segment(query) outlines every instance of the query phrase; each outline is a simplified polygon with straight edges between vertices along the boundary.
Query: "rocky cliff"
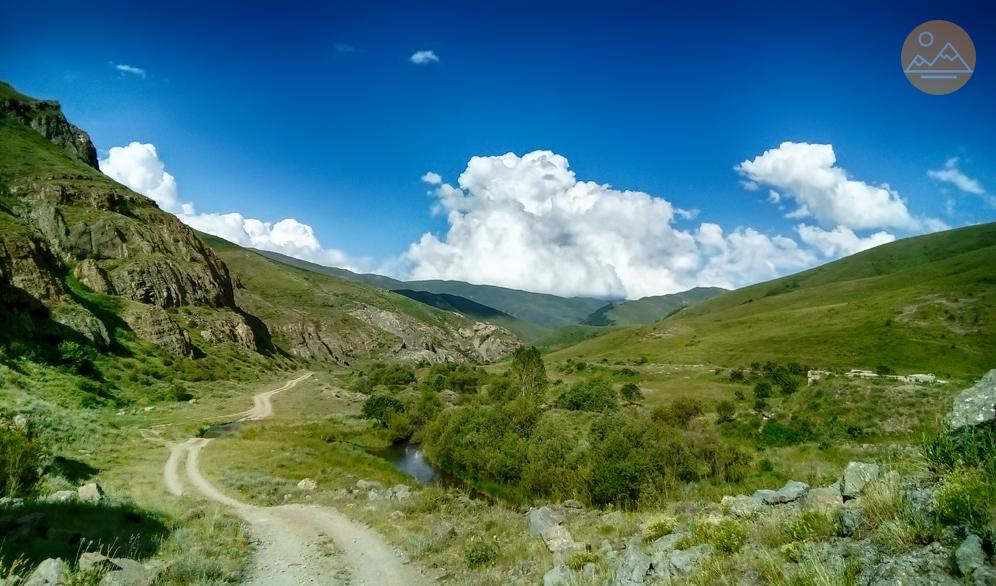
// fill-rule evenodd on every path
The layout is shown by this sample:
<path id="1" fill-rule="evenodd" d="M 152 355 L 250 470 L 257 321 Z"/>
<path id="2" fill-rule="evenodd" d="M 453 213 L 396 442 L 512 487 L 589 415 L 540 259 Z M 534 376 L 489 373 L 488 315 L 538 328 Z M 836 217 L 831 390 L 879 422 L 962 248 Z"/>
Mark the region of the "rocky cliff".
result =
<path id="1" fill-rule="evenodd" d="M 303 359 L 344 363 L 359 358 L 391 358 L 410 361 L 492 361 L 518 346 L 518 340 L 505 330 L 441 311 L 364 284 L 346 287 L 328 275 L 314 275 L 321 296 L 281 297 L 281 283 L 299 281 L 299 275 L 284 275 L 285 266 L 225 242 L 237 254 L 247 253 L 265 262 L 239 273 L 251 287 L 240 286 L 213 248 L 177 218 L 159 209 L 155 202 L 111 180 L 97 169 L 96 151 L 87 134 L 67 121 L 57 102 L 33 100 L 0 81 L 0 302 L 0 319 L 12 326 L 0 334 L 0 343 L 25 337 L 53 340 L 76 337 L 103 348 L 114 344 L 115 328 L 101 312 L 81 298 L 93 294 L 113 306 L 113 319 L 128 331 L 178 357 L 192 358 L 222 343 L 246 351 L 283 352 Z M 273 346 L 271 328 L 279 345 Z"/>

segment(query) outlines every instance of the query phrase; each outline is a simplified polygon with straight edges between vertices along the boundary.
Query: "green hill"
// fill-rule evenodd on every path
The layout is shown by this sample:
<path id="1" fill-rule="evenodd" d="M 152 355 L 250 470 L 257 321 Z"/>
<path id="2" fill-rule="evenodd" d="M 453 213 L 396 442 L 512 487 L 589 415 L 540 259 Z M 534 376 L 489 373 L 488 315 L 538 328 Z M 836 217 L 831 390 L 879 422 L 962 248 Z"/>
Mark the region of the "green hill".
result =
<path id="1" fill-rule="evenodd" d="M 637 300 L 617 302 L 607 304 L 595 311 L 582 321 L 584 325 L 600 326 L 621 325 L 640 325 L 649 324 L 660 320 L 690 305 L 716 296 L 728 290 L 716 287 L 697 287 L 690 290 L 679 293 L 645 297 Z"/>
<path id="2" fill-rule="evenodd" d="M 601 357 L 621 359 L 643 356 L 655 361 L 741 365 L 757 360 L 795 361 L 819 367 L 873 368 L 884 365 L 902 372 L 933 372 L 943 376 L 976 376 L 993 367 L 996 356 L 996 342 L 991 334 L 996 316 L 996 222 L 900 240 L 804 272 L 726 293 L 695 305 L 652 326 L 628 328 L 561 350 L 555 357 Z"/>

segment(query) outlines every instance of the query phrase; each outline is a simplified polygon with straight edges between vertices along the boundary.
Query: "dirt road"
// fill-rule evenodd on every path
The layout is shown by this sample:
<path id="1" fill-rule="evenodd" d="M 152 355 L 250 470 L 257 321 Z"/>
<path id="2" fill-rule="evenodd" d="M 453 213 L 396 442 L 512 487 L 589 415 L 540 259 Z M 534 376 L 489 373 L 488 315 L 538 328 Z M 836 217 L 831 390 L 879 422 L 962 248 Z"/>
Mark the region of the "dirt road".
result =
<path id="1" fill-rule="evenodd" d="M 244 503 L 223 493 L 202 475 L 199 466 L 200 451 L 215 440 L 202 438 L 194 438 L 172 446 L 163 473 L 164 486 L 177 497 L 184 493 L 183 475 L 189 485 L 206 498 L 229 507 L 248 523 L 259 543 L 253 565 L 244 583 L 256 586 L 279 586 L 344 584 L 373 586 L 378 585 L 417 585 L 429 582 L 418 570 L 404 563 L 393 549 L 374 531 L 350 520 L 335 510 L 327 507 L 295 504 L 271 507 L 259 507 Z M 253 409 L 237 414 L 241 421 L 257 421 L 273 415 L 272 397 L 308 378 L 309 374 L 291 381 L 277 389 L 256 394 Z"/>

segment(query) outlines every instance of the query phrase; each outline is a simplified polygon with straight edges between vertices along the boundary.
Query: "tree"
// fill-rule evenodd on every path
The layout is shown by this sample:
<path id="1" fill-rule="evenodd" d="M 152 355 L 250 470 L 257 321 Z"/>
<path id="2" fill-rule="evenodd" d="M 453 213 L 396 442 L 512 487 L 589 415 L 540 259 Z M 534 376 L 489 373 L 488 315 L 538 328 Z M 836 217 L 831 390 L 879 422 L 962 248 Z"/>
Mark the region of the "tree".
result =
<path id="1" fill-rule="evenodd" d="M 718 403 L 716 407 L 717 415 L 717 422 L 722 423 L 732 421 L 736 410 L 735 405 L 730 400 L 723 400 Z"/>
<path id="2" fill-rule="evenodd" d="M 756 399 L 766 399 L 770 397 L 772 389 L 771 383 L 766 380 L 762 380 L 755 384 L 754 391 L 754 395 Z"/>
<path id="3" fill-rule="evenodd" d="M 644 397 L 640 389 L 635 383 L 627 382 L 620 387 L 620 395 L 623 400 L 630 403 L 635 403 L 640 401 Z"/>
<path id="4" fill-rule="evenodd" d="M 600 378 L 592 378 L 574 384 L 562 393 L 558 399 L 558 404 L 563 408 L 575 411 L 589 411 L 596 412 L 613 410 L 617 408 L 616 397 L 611 385 L 607 380 Z"/>
<path id="5" fill-rule="evenodd" d="M 403 403 L 397 398 L 387 395 L 374 395 L 367 399 L 364 404 L 361 413 L 364 418 L 376 420 L 381 426 L 386 426 L 391 415 L 404 412 L 405 408 Z"/>
<path id="6" fill-rule="evenodd" d="M 541 398 L 548 385 L 546 370 L 539 350 L 534 347 L 520 347 L 513 352 L 509 374 L 513 384 L 518 388 L 521 395 L 538 402 Z"/>
<path id="7" fill-rule="evenodd" d="M 679 398 L 673 402 L 670 406 L 662 406 L 655 409 L 651 415 L 653 419 L 665 422 L 680 428 L 686 428 L 692 419 L 700 415 L 704 412 L 703 404 L 700 400 L 692 398 Z"/>

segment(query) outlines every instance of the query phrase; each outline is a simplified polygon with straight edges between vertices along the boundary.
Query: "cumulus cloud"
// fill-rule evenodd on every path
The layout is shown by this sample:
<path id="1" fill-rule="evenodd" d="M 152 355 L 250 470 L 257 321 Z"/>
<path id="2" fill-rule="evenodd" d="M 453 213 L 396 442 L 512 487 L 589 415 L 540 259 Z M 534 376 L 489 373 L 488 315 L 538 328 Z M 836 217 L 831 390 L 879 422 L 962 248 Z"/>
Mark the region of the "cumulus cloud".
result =
<path id="1" fill-rule="evenodd" d="M 125 147 L 111 147 L 106 158 L 99 161 L 100 170 L 113 179 L 154 200 L 160 208 L 171 213 L 194 213 L 192 204 L 179 201 L 175 178 L 165 170 L 154 145 L 132 142 Z"/>
<path id="2" fill-rule="evenodd" d="M 803 223 L 796 226 L 796 230 L 802 242 L 817 250 L 826 257 L 836 257 L 849 255 L 896 240 L 894 235 L 884 231 L 880 231 L 865 237 L 860 237 L 852 230 L 843 226 L 838 226 L 830 231 Z"/>
<path id="3" fill-rule="evenodd" d="M 894 228 L 915 229 L 923 225 L 922 221 L 912 217 L 900 195 L 886 184 L 878 186 L 849 178 L 844 170 L 836 165 L 836 157 L 832 145 L 784 142 L 777 148 L 768 150 L 751 160 L 745 160 L 734 168 L 748 181 L 768 186 L 778 191 L 782 199 L 793 199 L 797 207 L 787 216 L 794 219 L 811 218 L 825 227 L 843 226 L 852 229 Z"/>
<path id="4" fill-rule="evenodd" d="M 132 75 L 143 78 L 146 78 L 147 74 L 146 70 L 142 68 L 126 64 L 114 64 L 114 68 L 118 71 L 124 74 Z"/>
<path id="5" fill-rule="evenodd" d="M 692 214 L 677 209 L 668 201 L 642 192 L 620 190 L 590 181 L 579 181 L 564 157 L 549 151 L 536 151 L 520 156 L 513 154 L 472 158 L 455 186 L 441 182 L 434 191 L 438 207 L 447 217 L 449 228 L 443 239 L 428 233 L 410 246 L 405 256 L 411 279 L 456 279 L 558 294 L 632 298 L 678 291 L 705 284 L 729 287 L 776 276 L 781 272 L 811 264 L 813 256 L 790 238 L 770 237 L 750 229 L 737 229 L 727 234 L 716 224 L 702 224 L 696 232 L 676 228 L 676 220 Z"/>
<path id="6" fill-rule="evenodd" d="M 419 50 L 412 54 L 409 59 L 413 63 L 417 65 L 424 65 L 440 61 L 439 58 L 435 52 L 431 50 Z"/>
<path id="7" fill-rule="evenodd" d="M 339 250 L 322 247 L 311 226 L 290 218 L 269 222 L 247 217 L 238 212 L 224 213 L 197 213 L 193 204 L 179 201 L 175 178 L 166 171 L 154 145 L 133 142 L 126 146 L 111 148 L 107 158 L 99 161 L 101 171 L 135 191 L 153 199 L 164 210 L 174 214 L 184 223 L 198 230 L 215 235 L 240 245 L 275 252 L 321 264 L 365 271 L 369 263 L 362 259 L 355 259 Z"/>
<path id="8" fill-rule="evenodd" d="M 424 174 L 421 178 L 422 181 L 431 185 L 438 185 L 442 183 L 442 177 L 438 174 L 434 172 L 429 171 Z"/>

